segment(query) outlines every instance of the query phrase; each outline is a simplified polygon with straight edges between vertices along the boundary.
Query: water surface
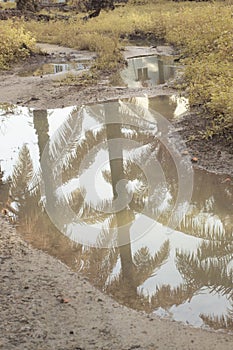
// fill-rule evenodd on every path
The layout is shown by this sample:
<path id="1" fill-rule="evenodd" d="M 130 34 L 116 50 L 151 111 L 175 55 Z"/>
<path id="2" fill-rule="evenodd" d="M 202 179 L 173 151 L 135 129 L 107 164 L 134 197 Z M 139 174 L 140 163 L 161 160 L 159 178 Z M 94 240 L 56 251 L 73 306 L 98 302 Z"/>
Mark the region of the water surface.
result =
<path id="1" fill-rule="evenodd" d="M 82 71 L 89 68 L 90 64 L 89 62 L 85 61 L 78 61 L 80 62 L 74 61 L 60 61 L 62 62 L 46 63 L 45 63 L 34 68 L 24 71 L 20 73 L 20 76 L 39 76 L 48 75 L 50 74 L 55 75 L 70 72 L 75 72 Z"/>
<path id="2" fill-rule="evenodd" d="M 74 269 L 83 272 L 94 285 L 113 296 L 117 301 L 133 308 L 150 312 L 199 327 L 226 328 L 232 331 L 233 283 L 232 195 L 233 190 L 232 179 L 224 175 L 219 176 L 198 169 L 192 174 L 188 155 L 182 150 L 174 161 L 173 145 L 176 140 L 160 138 L 161 132 L 169 133 L 169 124 L 165 124 L 158 113 L 144 114 L 145 108 L 152 107 L 169 119 L 178 117 L 186 110 L 187 102 L 173 97 L 161 96 L 154 99 L 141 98 L 83 107 L 73 107 L 51 110 L 38 110 L 16 107 L 2 109 L 0 123 L 1 174 L 0 185 L 0 207 L 7 209 L 19 230 L 29 242 L 57 257 Z M 193 185 L 189 203 L 187 200 L 188 186 L 193 175 Z M 177 172 L 177 165 L 182 167 L 183 174 L 191 178 L 180 179 Z M 178 226 L 172 228 L 170 219 L 173 215 Z M 180 181 L 185 190 L 181 197 L 179 193 Z M 115 211 L 111 211 L 113 201 Z"/>
<path id="3" fill-rule="evenodd" d="M 131 58 L 127 60 L 127 66 L 121 73 L 121 77 L 123 81 L 127 86 L 131 88 L 148 87 L 152 87 L 158 85 L 163 84 L 171 78 L 174 78 L 177 67 L 174 63 L 173 57 L 167 56 L 162 56 L 154 55 L 152 56 L 147 56 Z"/>

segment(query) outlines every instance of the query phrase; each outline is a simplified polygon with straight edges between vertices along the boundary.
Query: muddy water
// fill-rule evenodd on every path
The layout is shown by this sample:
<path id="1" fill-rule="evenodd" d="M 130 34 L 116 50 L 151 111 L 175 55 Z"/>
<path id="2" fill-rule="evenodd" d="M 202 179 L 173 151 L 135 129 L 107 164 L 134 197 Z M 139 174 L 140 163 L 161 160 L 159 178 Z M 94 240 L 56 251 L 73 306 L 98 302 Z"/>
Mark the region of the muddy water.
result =
<path id="1" fill-rule="evenodd" d="M 44 249 L 76 270 L 81 271 L 100 289 L 110 294 L 118 301 L 133 308 L 150 312 L 199 327 L 226 328 L 232 331 L 233 280 L 232 198 L 233 190 L 232 179 L 227 176 L 211 174 L 200 170 L 193 171 L 190 159 L 181 140 L 174 134 L 168 119 L 180 117 L 187 107 L 187 101 L 173 97 L 160 96 L 152 99 L 140 98 L 79 108 L 74 107 L 52 110 L 32 110 L 25 108 L 5 106 L 1 111 L 0 132 L 1 168 L 0 203 L 1 209 L 6 210 L 27 240 L 37 247 Z M 154 108 L 155 112 L 147 109 Z"/>
<path id="2" fill-rule="evenodd" d="M 124 82 L 127 86 L 131 88 L 148 87 L 152 87 L 164 83 L 171 78 L 174 78 L 177 67 L 174 63 L 173 57 L 169 56 L 161 56 L 156 55 L 152 56 L 148 56 L 131 58 L 127 60 L 128 65 L 121 73 L 121 77 Z"/>
<path id="3" fill-rule="evenodd" d="M 63 62 L 45 63 L 35 68 L 21 72 L 19 75 L 22 76 L 41 76 L 51 74 L 55 75 L 70 72 L 77 72 L 82 71 L 89 68 L 90 64 L 86 61 L 79 61 L 81 62 L 73 61 L 61 61 Z"/>

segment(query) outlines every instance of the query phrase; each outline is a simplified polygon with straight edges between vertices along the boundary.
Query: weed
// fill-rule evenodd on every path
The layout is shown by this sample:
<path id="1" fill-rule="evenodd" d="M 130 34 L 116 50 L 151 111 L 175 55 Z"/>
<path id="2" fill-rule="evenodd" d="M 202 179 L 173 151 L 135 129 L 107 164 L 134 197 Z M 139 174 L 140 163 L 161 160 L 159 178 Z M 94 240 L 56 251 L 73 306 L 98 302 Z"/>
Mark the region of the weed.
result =
<path id="1" fill-rule="evenodd" d="M 1 48 L 0 57 L 0 69 L 4 69 L 9 68 L 9 65 L 16 61 L 20 59 L 25 59 L 30 53 L 33 49 L 35 45 L 35 41 L 29 33 L 25 31 L 23 25 L 18 22 L 14 21 L 2 21 L 0 24 L 0 44 Z"/>
<path id="2" fill-rule="evenodd" d="M 80 74 L 67 73 L 66 75 L 58 80 L 59 85 L 69 85 L 81 87 L 87 87 L 85 86 L 95 85 L 97 82 L 99 77 L 98 74 L 95 73 L 91 71 L 89 72 L 84 72 Z"/>

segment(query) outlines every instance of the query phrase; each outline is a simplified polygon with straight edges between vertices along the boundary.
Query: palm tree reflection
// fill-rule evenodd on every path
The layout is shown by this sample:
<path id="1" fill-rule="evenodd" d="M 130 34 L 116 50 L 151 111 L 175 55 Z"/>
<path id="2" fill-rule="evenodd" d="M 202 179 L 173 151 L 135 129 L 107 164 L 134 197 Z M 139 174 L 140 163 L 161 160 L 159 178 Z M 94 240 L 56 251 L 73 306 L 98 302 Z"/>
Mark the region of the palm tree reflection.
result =
<path id="1" fill-rule="evenodd" d="M 193 253 L 178 249 L 175 255 L 176 267 L 182 277 L 182 283 L 174 287 L 168 284 L 154 285 L 154 292 L 147 296 L 140 288 L 144 282 L 156 275 L 170 258 L 171 246 L 169 238 L 158 245 L 156 241 L 156 231 L 154 235 L 154 244 L 156 248 L 153 253 L 147 243 L 134 251 L 131 239 L 132 227 L 138 213 L 145 212 L 148 217 L 156 219 L 158 214 L 154 209 L 157 198 L 161 192 L 166 190 L 170 194 L 167 207 L 162 209 L 159 219 L 164 224 L 169 214 L 169 208 L 173 205 L 177 190 L 175 167 L 165 149 L 154 136 L 153 130 L 143 127 L 143 120 L 139 120 L 136 127 L 134 116 L 129 114 L 126 120 L 123 119 L 124 113 L 119 113 L 120 104 L 106 104 L 87 108 L 86 111 L 94 111 L 96 129 L 84 129 L 85 115 L 74 109 L 53 140 L 49 139 L 49 128 L 47 111 L 33 111 L 34 128 L 38 137 L 38 145 L 40 162 L 44 151 L 48 152 L 48 163 L 42 163 L 40 173 L 35 174 L 29 152 L 26 146 L 22 148 L 10 184 L 10 198 L 16 205 L 21 230 L 26 232 L 27 238 L 38 247 L 45 249 L 75 269 L 81 269 L 94 285 L 112 295 L 120 302 L 135 308 L 148 311 L 161 307 L 167 310 L 174 305 L 180 305 L 189 300 L 204 287 L 210 288 L 210 293 L 218 292 L 232 300 L 232 285 L 233 271 L 230 266 L 233 256 L 233 247 L 231 227 L 228 223 L 229 213 L 228 206 L 223 210 L 219 210 L 222 199 L 217 191 L 202 185 L 203 177 L 198 178 L 193 200 L 193 205 L 180 227 L 185 233 L 203 239 L 197 249 Z M 106 183 L 112 186 L 112 199 L 103 199 L 94 206 L 86 201 L 84 188 L 78 187 L 58 196 L 56 173 L 52 174 L 51 165 L 57 164 L 62 170 L 62 185 L 70 184 L 74 179 L 78 179 L 90 169 L 96 160 L 96 154 L 90 152 L 102 142 L 109 159 L 109 167 L 102 170 L 102 176 Z M 63 209 L 60 221 L 65 228 L 69 223 L 70 217 L 64 205 L 68 203 L 77 217 L 85 223 L 92 225 L 98 223 L 102 229 L 97 242 L 99 247 L 88 247 L 81 244 L 73 243 L 52 224 L 44 209 L 37 180 L 42 177 L 48 180 L 45 190 L 46 200 L 50 198 L 58 211 Z M 137 155 L 146 164 L 148 148 L 158 157 L 166 176 L 166 183 L 159 183 L 153 201 L 148 201 L 148 191 L 145 174 L 129 155 L 129 150 L 118 140 L 129 139 L 138 142 L 140 151 Z M 220 231 L 208 229 L 204 231 L 193 224 L 203 211 L 206 215 L 207 200 L 212 194 L 212 210 L 218 212 L 219 217 L 225 229 Z M 117 186 L 124 178 L 129 182 L 137 181 L 139 185 L 131 190 L 131 198 L 127 205 L 113 212 L 103 210 L 109 202 L 116 202 L 120 198 L 123 204 L 129 199 L 129 188 L 125 186 L 120 194 Z M 202 314 L 202 318 L 205 323 L 217 327 L 223 324 L 224 319 Z M 224 317 L 225 327 L 232 329 L 232 309 Z M 118 122 L 111 122 L 111 117 L 114 113 L 120 116 Z M 102 248 L 114 239 L 118 244 L 109 244 L 110 248 Z M 132 117 L 135 127 L 129 126 Z M 198 190 L 198 198 L 194 197 Z M 88 157 L 88 162 L 83 162 Z"/>

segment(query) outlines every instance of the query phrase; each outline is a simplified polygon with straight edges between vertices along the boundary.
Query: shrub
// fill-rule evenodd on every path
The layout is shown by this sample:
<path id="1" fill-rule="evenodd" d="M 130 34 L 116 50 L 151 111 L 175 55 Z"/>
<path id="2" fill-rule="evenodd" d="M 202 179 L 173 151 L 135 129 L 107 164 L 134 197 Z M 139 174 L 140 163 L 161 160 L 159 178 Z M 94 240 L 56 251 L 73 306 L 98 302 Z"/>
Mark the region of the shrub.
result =
<path id="1" fill-rule="evenodd" d="M 0 69 L 4 69 L 9 68 L 9 65 L 16 61 L 20 59 L 24 59 L 30 54 L 30 50 L 34 49 L 35 41 L 29 33 L 25 31 L 23 26 L 19 23 L 9 20 L 0 22 L 0 44 L 1 48 L 0 53 Z"/>

